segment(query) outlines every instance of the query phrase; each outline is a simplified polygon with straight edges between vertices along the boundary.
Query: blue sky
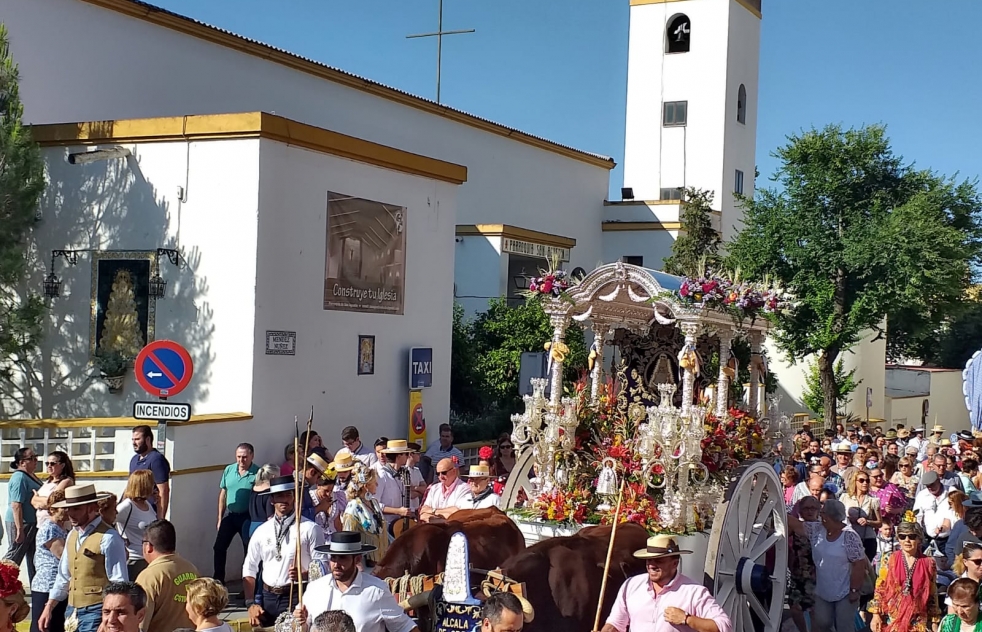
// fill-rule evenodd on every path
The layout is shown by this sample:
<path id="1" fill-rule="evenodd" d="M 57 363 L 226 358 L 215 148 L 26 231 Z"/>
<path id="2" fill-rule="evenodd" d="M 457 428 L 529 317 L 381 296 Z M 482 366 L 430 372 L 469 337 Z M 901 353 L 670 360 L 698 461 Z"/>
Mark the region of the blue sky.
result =
<path id="1" fill-rule="evenodd" d="M 982 0 L 764 0 L 762 36 L 757 159 L 763 178 L 774 172 L 775 162 L 769 154 L 794 131 L 833 122 L 848 126 L 884 122 L 897 152 L 922 167 L 973 179 L 982 175 L 982 52 L 977 28 L 982 22 Z M 444 0 L 444 29 L 476 28 L 477 33 L 444 38 L 442 101 L 452 106 L 559 142 L 622 159 L 626 86 L 628 0 Z M 432 99 L 435 94 L 436 40 L 407 40 L 404 35 L 436 30 L 437 0 L 150 0 L 163 7 Z M 622 178 L 619 167 L 611 177 L 611 194 L 617 197 Z"/>

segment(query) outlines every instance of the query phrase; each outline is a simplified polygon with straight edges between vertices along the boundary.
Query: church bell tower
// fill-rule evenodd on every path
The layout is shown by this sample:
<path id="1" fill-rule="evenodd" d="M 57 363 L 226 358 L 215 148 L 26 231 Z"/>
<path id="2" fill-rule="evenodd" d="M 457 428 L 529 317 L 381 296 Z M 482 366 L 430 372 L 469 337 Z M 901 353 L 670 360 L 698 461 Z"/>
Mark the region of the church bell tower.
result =
<path id="1" fill-rule="evenodd" d="M 714 191 L 714 210 L 720 211 L 718 227 L 726 241 L 742 223 L 742 212 L 735 204 L 734 191 L 752 196 L 754 184 L 761 13 L 761 0 L 630 0 L 630 23 L 624 170 L 624 187 L 633 189 L 635 205 L 646 205 L 655 221 L 677 226 L 679 188 L 692 187 Z M 648 267 L 660 267 L 654 256 Z"/>

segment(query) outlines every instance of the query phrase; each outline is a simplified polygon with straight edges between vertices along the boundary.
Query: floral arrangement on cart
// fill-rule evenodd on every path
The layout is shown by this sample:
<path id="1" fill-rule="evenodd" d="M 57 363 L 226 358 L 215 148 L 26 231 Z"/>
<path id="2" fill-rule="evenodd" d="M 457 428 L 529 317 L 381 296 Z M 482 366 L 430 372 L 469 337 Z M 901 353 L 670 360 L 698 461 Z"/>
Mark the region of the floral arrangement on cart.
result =
<path id="1" fill-rule="evenodd" d="M 727 475 L 746 460 L 763 456 L 766 430 L 755 418 L 740 409 L 731 409 L 725 419 L 719 419 L 703 406 L 694 406 L 686 417 L 671 404 L 675 390 L 674 384 L 660 386 L 661 405 L 645 407 L 637 403 L 624 407 L 617 380 L 606 380 L 593 404 L 585 378 L 574 384 L 572 396 L 562 399 L 575 416 L 560 432 L 560 441 L 569 434 L 570 451 L 555 451 L 553 480 L 549 483 L 540 475 L 532 480 L 534 488 L 525 506 L 511 511 L 518 517 L 565 525 L 610 524 L 616 515 L 619 523 L 636 522 L 651 533 L 694 533 L 710 528 L 714 507 L 721 496 Z M 516 441 L 525 433 L 519 420 L 516 426 Z M 533 450 L 548 452 L 544 446 L 533 444 Z M 539 394 L 533 391 L 533 402 Z"/>
<path id="2" fill-rule="evenodd" d="M 532 379 L 532 394 L 525 396 L 525 413 L 512 416 L 515 444 L 532 451 L 534 475 L 525 505 L 512 510 L 518 517 L 571 525 L 610 523 L 616 515 L 619 522 L 636 522 L 651 532 L 691 533 L 707 530 L 730 473 L 746 461 L 766 454 L 767 420 L 758 421 L 754 413 L 730 407 L 720 389 L 708 388 L 698 405 L 675 406 L 676 384 L 657 384 L 659 403 L 656 407 L 626 401 L 624 384 L 611 379 L 590 387 L 603 379 L 593 365 L 602 355 L 602 341 L 590 351 L 591 375 L 575 384 L 563 398 L 545 396 L 549 379 Z M 676 278 L 679 287 L 650 294 L 651 304 L 665 302 L 690 315 L 690 322 L 711 321 L 723 328 L 766 330 L 766 324 L 753 326 L 758 317 L 770 321 L 793 307 L 791 295 L 767 282 L 742 280 L 738 271 L 729 273 L 701 271 L 693 277 Z M 552 302 L 555 312 L 571 313 L 586 308 L 585 316 L 594 317 L 593 309 L 612 302 L 618 293 L 599 294 L 591 303 L 577 306 L 580 278 L 573 278 L 554 264 L 531 280 L 527 294 Z M 691 328 L 679 357 L 679 367 L 686 372 L 688 391 L 683 388 L 683 400 L 694 401 L 691 374 L 700 372 L 694 346 L 695 330 Z M 545 344 L 551 363 L 562 364 L 565 349 L 560 335 Z M 633 302 L 638 303 L 631 282 L 620 281 Z M 628 266 L 620 265 L 617 271 L 622 279 Z M 710 399 L 715 391 L 722 400 L 714 402 Z M 721 365 L 730 380 L 734 372 Z M 755 396 L 747 408 L 756 411 Z"/>

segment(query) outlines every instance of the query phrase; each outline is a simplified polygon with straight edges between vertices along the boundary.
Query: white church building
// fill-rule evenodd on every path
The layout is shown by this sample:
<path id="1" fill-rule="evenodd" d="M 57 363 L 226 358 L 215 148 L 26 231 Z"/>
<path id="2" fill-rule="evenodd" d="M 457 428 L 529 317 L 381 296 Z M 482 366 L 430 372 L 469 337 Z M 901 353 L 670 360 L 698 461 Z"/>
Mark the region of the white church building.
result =
<path id="1" fill-rule="evenodd" d="M 42 146 L 49 180 L 32 240 L 35 288 L 52 272 L 63 282 L 60 296 L 52 299 L 40 367 L 0 396 L 0 451 L 6 458 L 21 445 L 69 451 L 81 474 L 118 493 L 126 482 L 134 401 L 149 399 L 130 374 L 119 392 L 110 393 L 91 365 L 104 336 L 110 297 L 121 270 L 131 277 L 139 340 L 169 339 L 188 347 L 195 364 L 191 386 L 174 400 L 191 404 L 192 420 L 165 428 L 166 452 L 173 468 L 171 517 L 183 533 L 190 533 L 203 506 L 213 513 L 218 477 L 240 440 L 254 443 L 258 462 L 281 462 L 297 418 L 303 423 L 314 406 L 314 425 L 332 451 L 340 447 L 340 428 L 356 424 L 366 442 L 407 435 L 409 348 L 432 348 L 432 385 L 422 398 L 430 433 L 449 417 L 452 302 L 457 301 L 471 314 L 482 310 L 490 297 L 518 296 L 524 278 L 557 257 L 570 270 L 618 260 L 658 269 L 679 232 L 679 189 L 689 187 L 713 190 L 718 229 L 729 239 L 742 221 L 733 193 L 754 194 L 761 0 L 631 0 L 623 199 L 607 200 L 613 160 L 492 122 L 137 0 L 0 0 L 0 18 L 8 28 L 13 56 L 20 69 L 25 116 Z M 211 537 L 183 539 L 182 549 L 205 572 L 210 571 Z M 168 281 L 163 291 L 149 289 L 154 275 Z"/>

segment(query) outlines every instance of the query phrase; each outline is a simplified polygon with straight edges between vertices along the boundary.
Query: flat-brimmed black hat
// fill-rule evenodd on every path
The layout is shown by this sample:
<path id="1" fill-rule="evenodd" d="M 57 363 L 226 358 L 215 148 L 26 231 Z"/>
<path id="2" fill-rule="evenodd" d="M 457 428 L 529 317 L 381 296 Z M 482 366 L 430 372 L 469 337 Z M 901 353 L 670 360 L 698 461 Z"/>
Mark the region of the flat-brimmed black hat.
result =
<path id="1" fill-rule="evenodd" d="M 370 552 L 375 551 L 377 547 L 373 545 L 363 544 L 360 533 L 353 531 L 341 531 L 331 534 L 330 542 L 324 545 L 315 547 L 315 552 L 333 555 L 359 555 Z"/>
<path id="2" fill-rule="evenodd" d="M 296 488 L 296 481 L 293 475 L 274 477 L 270 482 L 270 486 L 268 490 L 259 493 L 259 495 L 267 495 L 282 492 L 294 491 Z"/>

